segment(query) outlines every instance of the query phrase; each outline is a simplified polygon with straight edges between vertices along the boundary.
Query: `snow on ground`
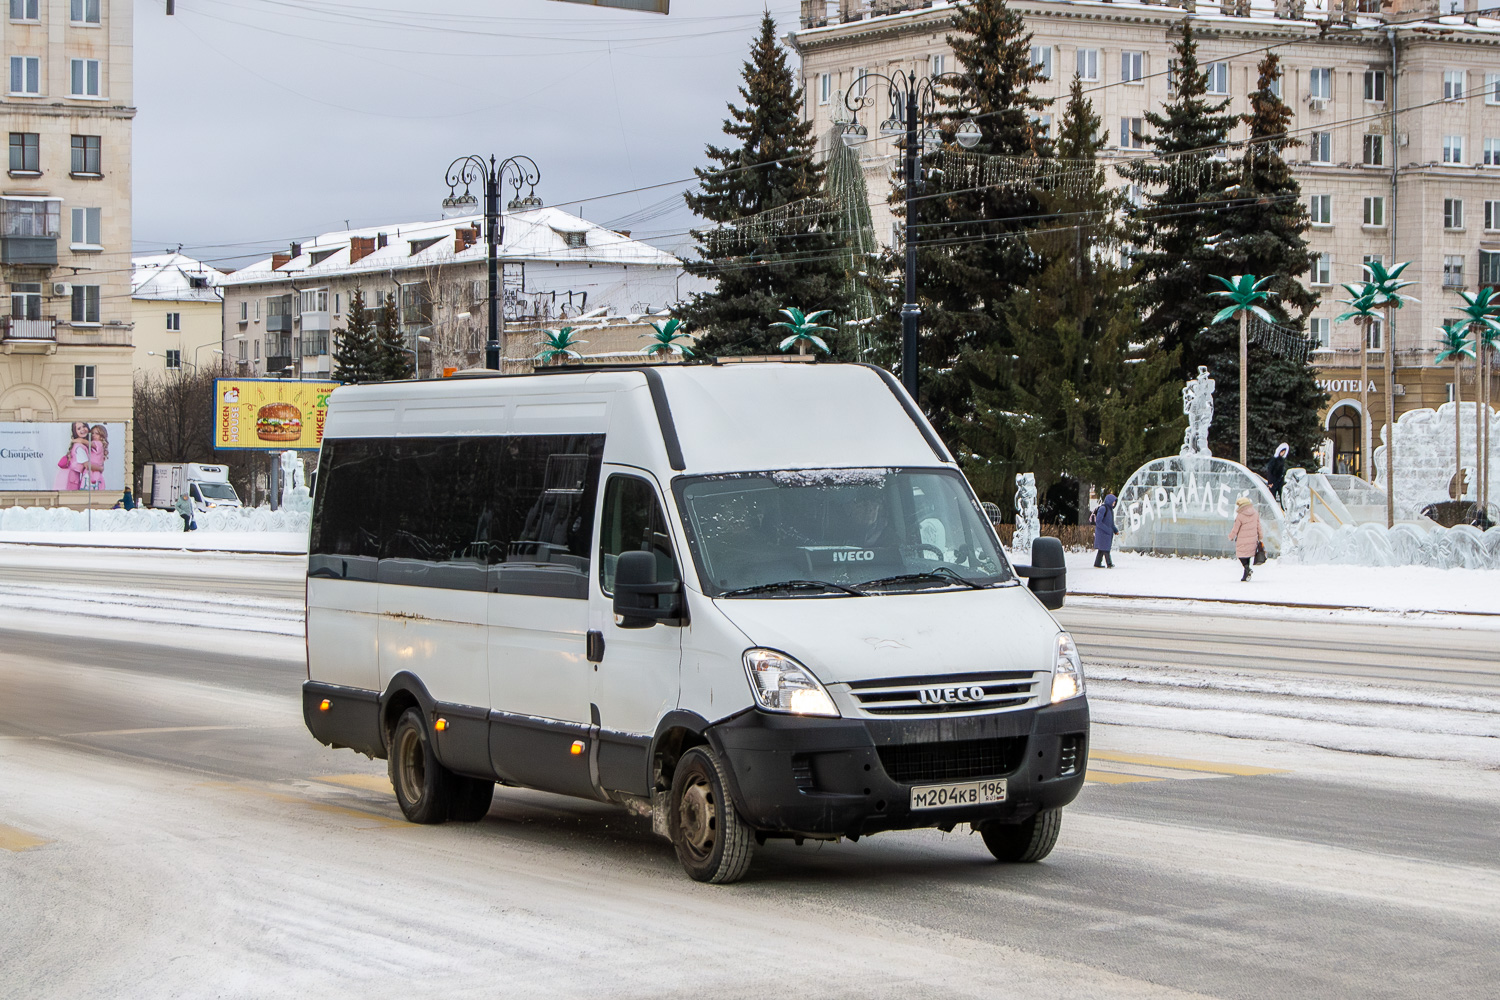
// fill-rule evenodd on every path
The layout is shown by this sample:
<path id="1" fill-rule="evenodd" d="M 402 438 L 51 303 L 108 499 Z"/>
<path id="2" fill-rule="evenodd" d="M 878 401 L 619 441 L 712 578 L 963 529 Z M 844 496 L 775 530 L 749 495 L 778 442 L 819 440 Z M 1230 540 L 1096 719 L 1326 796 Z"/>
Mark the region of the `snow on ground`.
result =
<path id="1" fill-rule="evenodd" d="M 1306 566 L 1271 560 L 1254 570 L 1252 581 L 1240 583 L 1241 567 L 1236 559 L 1158 556 L 1125 552 L 1114 552 L 1115 569 L 1095 568 L 1093 550 L 1068 552 L 1068 594 L 1150 597 L 1370 609 L 1381 611 L 1451 612 L 1500 615 L 1500 571 L 1409 567 Z"/>
<path id="2" fill-rule="evenodd" d="M 202 530 L 190 532 L 146 532 L 104 531 L 94 532 L 0 531 L 0 544 L 34 544 L 39 545 L 151 549 L 189 551 L 221 551 L 301 554 L 307 552 L 308 536 L 306 532 L 220 532 Z"/>
<path id="3" fill-rule="evenodd" d="M 102 589 L 48 585 L 0 583 L 0 602 L 10 612 L 80 616 L 134 623 L 144 626 L 172 625 L 302 637 L 304 633 L 304 608 L 302 600 L 244 595 L 188 594 L 181 591 Z"/>

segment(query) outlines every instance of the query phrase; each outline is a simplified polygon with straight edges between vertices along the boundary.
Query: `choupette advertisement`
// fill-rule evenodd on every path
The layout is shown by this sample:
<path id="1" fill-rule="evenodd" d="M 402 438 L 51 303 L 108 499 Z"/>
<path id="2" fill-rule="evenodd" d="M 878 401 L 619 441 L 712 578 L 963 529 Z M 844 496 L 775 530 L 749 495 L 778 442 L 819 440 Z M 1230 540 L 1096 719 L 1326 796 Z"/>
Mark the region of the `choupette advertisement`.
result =
<path id="1" fill-rule="evenodd" d="M 125 423 L 95 423 L 79 420 L 71 422 L 0 422 L 0 491 L 122 491 L 126 483 L 124 461 Z"/>

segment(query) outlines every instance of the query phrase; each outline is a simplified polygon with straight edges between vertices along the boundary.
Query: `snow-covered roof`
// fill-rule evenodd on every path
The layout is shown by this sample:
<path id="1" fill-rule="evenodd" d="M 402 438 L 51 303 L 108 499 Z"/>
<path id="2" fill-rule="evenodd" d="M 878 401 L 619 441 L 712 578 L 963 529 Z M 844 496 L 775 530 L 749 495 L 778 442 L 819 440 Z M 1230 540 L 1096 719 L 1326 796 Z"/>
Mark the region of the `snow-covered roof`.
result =
<path id="1" fill-rule="evenodd" d="M 298 244 L 299 255 L 283 260 L 280 255 L 253 263 L 225 277 L 222 284 L 228 286 L 284 281 L 291 277 L 308 279 L 482 262 L 487 258 L 482 215 L 466 215 L 434 221 L 395 224 L 324 233 Z M 504 214 L 500 258 L 506 262 L 579 263 L 677 268 L 681 261 L 667 252 L 556 208 L 546 207 Z M 478 239 L 460 239 L 457 230 L 478 230 Z M 350 260 L 357 240 L 362 244 L 356 259 Z M 365 241 L 381 242 L 382 236 L 386 246 L 371 248 Z"/>
<path id="2" fill-rule="evenodd" d="M 132 298 L 154 300 L 218 302 L 222 299 L 217 287 L 225 277 L 224 272 L 179 253 L 168 253 L 132 258 Z"/>

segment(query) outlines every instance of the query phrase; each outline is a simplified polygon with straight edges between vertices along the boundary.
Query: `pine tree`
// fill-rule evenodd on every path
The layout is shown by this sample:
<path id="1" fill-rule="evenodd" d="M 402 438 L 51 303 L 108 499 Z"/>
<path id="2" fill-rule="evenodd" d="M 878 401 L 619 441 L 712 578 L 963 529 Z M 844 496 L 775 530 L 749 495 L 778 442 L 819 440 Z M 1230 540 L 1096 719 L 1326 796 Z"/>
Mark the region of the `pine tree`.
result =
<path id="1" fill-rule="evenodd" d="M 1009 436 L 1014 468 L 1007 465 L 1001 474 L 1034 471 L 1041 495 L 1065 476 L 1079 484 L 1082 494 L 1089 485 L 1118 490 L 1125 478 L 1145 461 L 1171 450 L 1182 429 L 1175 353 L 1162 348 L 1158 339 L 1143 332 L 1133 289 L 1134 270 L 1120 263 L 1122 193 L 1110 189 L 1098 160 L 1104 146 L 1100 118 L 1075 77 L 1060 128 L 1056 155 L 1088 181 L 1041 195 L 1041 208 L 1053 223 L 1030 239 L 1031 247 L 1044 263 L 1038 277 L 1014 294 L 1006 309 L 1008 325 L 1014 332 L 1014 383 L 1005 406 L 1001 395 L 981 390 L 976 411 L 990 415 L 996 436 Z"/>
<path id="2" fill-rule="evenodd" d="M 1024 234 L 1041 223 L 1040 200 L 1031 184 L 984 184 L 979 167 L 987 156 L 1050 155 L 1050 146 L 1035 120 L 1049 102 L 1032 94 L 1031 86 L 1043 79 L 1041 68 L 1030 63 L 1031 38 L 1022 19 L 1001 0 L 976 0 L 954 8 L 955 33 L 947 36 L 958 67 L 950 86 L 942 88 L 937 124 L 950 139 L 957 126 L 971 118 L 980 126 L 981 140 L 969 151 L 950 143 L 930 157 L 915 220 L 920 236 L 917 253 L 919 301 L 921 311 L 919 388 L 924 407 L 956 453 L 963 457 L 983 496 L 1008 496 L 1013 489 L 1014 439 L 993 421 L 973 412 L 978 398 L 986 399 L 993 410 L 1008 410 L 1014 346 L 1003 309 L 1017 288 L 1030 282 L 1040 267 Z M 899 325 L 893 316 L 881 327 L 888 338 L 899 338 Z M 891 200 L 902 217 L 904 190 L 899 179 Z M 904 258 L 899 250 L 890 257 L 891 270 L 897 274 Z"/>
<path id="3" fill-rule="evenodd" d="M 376 354 L 374 368 L 376 378 L 383 380 L 397 380 L 411 378 L 414 369 L 413 356 L 400 329 L 399 317 L 394 295 L 387 293 L 378 297 L 380 305 L 376 314 L 375 329 Z"/>
<path id="4" fill-rule="evenodd" d="M 365 307 L 362 291 L 356 289 L 350 298 L 346 321 L 346 328 L 337 332 L 337 342 L 333 358 L 335 378 L 344 383 L 360 383 L 380 378 L 376 371 L 377 351 L 375 333 L 370 313 Z"/>
<path id="5" fill-rule="evenodd" d="M 791 212 L 789 218 L 751 227 L 728 240 L 714 230 L 693 231 L 701 259 L 685 263 L 687 272 L 717 281 L 714 291 L 697 294 L 681 312 L 705 354 L 771 354 L 780 338 L 769 327 L 782 308 L 843 311 L 848 295 L 836 228 L 818 212 Z M 816 161 L 812 124 L 801 119 L 802 95 L 776 37 L 776 24 L 767 11 L 743 69 L 742 108 L 729 103 L 723 132 L 735 142 L 726 147 L 707 146 L 707 154 L 714 167 L 696 170 L 700 191 L 686 195 L 687 206 L 700 217 L 726 226 L 822 193 L 823 167 Z"/>
<path id="6" fill-rule="evenodd" d="M 1275 293 L 1265 306 L 1279 322 L 1300 333 L 1319 298 L 1298 279 L 1309 272 L 1313 257 L 1304 238 L 1310 223 L 1299 185 L 1283 157 L 1284 150 L 1301 144 L 1287 135 L 1294 116 L 1274 89 L 1281 75 L 1279 56 L 1269 51 L 1260 63 L 1257 89 L 1250 95 L 1249 140 L 1240 161 L 1240 186 L 1227 192 L 1231 199 L 1222 213 L 1222 235 L 1218 250 L 1223 262 L 1217 275 L 1249 274 L 1272 279 L 1268 287 Z M 1303 358 L 1286 357 L 1252 342 L 1249 355 L 1248 452 L 1252 466 L 1260 467 L 1283 441 L 1290 445 L 1293 458 L 1309 459 L 1323 436 L 1318 414 L 1327 396 L 1316 386 L 1315 371 Z M 1209 443 L 1223 457 L 1238 457 L 1239 356 L 1237 324 L 1223 323 L 1203 331 L 1197 352 L 1218 380 L 1216 407 Z"/>
<path id="7" fill-rule="evenodd" d="M 1136 254 L 1141 282 L 1141 306 L 1146 312 L 1148 331 L 1160 336 L 1166 348 L 1180 350 L 1180 370 L 1185 377 L 1207 361 L 1199 336 L 1219 308 L 1209 293 L 1219 286 L 1210 278 L 1225 265 L 1215 245 L 1220 238 L 1231 172 L 1213 159 L 1239 119 L 1224 112 L 1230 101 L 1212 103 L 1207 100 L 1207 73 L 1199 66 L 1192 22 L 1185 18 L 1171 78 L 1172 95 L 1160 113 L 1148 112 L 1144 117 L 1151 130 L 1142 138 L 1159 155 L 1122 166 L 1120 174 L 1152 190 L 1132 215 L 1132 237 L 1140 246 Z M 1225 373 L 1214 371 L 1222 388 Z"/>

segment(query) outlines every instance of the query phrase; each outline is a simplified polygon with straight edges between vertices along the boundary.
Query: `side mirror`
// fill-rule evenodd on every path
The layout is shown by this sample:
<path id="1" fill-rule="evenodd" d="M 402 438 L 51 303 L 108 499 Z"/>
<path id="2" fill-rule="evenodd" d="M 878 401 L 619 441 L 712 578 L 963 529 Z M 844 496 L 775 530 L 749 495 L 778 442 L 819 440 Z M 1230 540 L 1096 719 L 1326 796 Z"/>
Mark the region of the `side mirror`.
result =
<path id="1" fill-rule="evenodd" d="M 1066 565 L 1063 547 L 1059 538 L 1041 537 L 1034 540 L 1031 553 L 1031 565 L 1014 567 L 1018 574 L 1028 579 L 1028 586 L 1045 607 L 1053 611 L 1063 607 L 1066 593 Z"/>
<path id="2" fill-rule="evenodd" d="M 677 582 L 657 583 L 657 558 L 654 553 L 645 551 L 631 551 L 620 554 L 615 565 L 613 611 L 618 618 L 620 628 L 648 628 L 656 624 L 683 625 L 681 585 Z"/>

